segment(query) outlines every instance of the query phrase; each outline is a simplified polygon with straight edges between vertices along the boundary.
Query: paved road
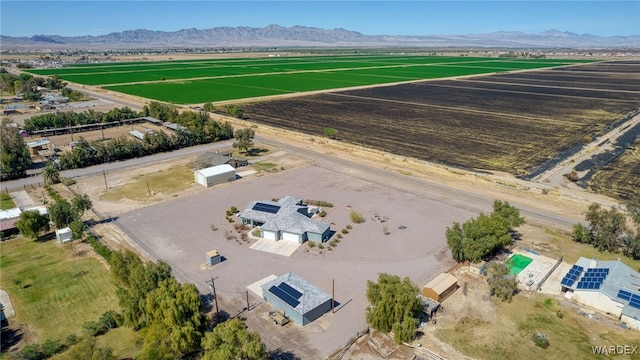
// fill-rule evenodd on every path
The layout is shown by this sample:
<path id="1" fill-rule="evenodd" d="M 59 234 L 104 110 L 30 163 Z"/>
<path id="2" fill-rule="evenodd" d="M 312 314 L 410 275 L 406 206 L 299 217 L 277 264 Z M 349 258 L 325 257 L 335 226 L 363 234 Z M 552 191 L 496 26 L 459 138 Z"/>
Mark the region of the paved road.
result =
<path id="1" fill-rule="evenodd" d="M 317 166 L 323 167 L 361 179 L 410 192 L 425 198 L 436 200 L 475 211 L 490 211 L 495 197 L 484 194 L 480 191 L 472 192 L 444 184 L 401 174 L 358 162 L 322 153 L 314 150 L 293 145 L 280 141 L 273 137 L 264 135 L 257 135 L 256 140 L 263 143 L 282 148 L 287 151 L 298 156 L 305 158 Z M 569 231 L 579 219 L 558 213 L 551 213 L 546 210 L 533 207 L 517 200 L 509 202 L 520 209 L 522 215 L 526 217 L 528 221 Z"/>
<path id="2" fill-rule="evenodd" d="M 133 168 L 173 159 L 183 157 L 199 154 L 209 151 L 213 151 L 231 147 L 233 142 L 230 140 L 180 149 L 171 152 L 161 153 L 149 156 L 122 161 L 97 165 L 85 168 L 66 170 L 60 172 L 61 177 L 76 178 L 106 172 L 110 172 L 128 168 Z M 15 180 L 2 182 L 2 191 L 19 189 L 44 182 L 41 175 L 37 175 Z"/>

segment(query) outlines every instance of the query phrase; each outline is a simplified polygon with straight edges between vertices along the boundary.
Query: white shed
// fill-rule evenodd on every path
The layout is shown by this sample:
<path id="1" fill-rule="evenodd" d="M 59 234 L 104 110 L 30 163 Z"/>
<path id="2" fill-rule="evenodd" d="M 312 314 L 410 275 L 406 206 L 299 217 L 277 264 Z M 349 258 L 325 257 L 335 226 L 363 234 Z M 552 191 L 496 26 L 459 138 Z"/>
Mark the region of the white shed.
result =
<path id="1" fill-rule="evenodd" d="M 68 227 L 64 228 L 55 230 L 57 242 L 60 243 L 64 243 L 68 242 L 72 240 L 72 233 L 71 228 Z"/>
<path id="2" fill-rule="evenodd" d="M 220 165 L 194 171 L 195 182 L 196 182 L 206 187 L 210 187 L 219 184 L 235 180 L 236 176 L 235 168 L 228 164 Z"/>

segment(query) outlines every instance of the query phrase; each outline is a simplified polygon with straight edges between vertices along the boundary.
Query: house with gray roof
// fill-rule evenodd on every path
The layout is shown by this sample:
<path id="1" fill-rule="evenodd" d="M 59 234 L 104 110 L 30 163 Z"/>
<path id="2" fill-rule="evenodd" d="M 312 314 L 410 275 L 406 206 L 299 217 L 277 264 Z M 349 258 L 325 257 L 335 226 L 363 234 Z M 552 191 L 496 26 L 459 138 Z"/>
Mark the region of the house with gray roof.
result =
<path id="1" fill-rule="evenodd" d="M 640 330 L 640 274 L 619 260 L 611 261 L 592 259 L 581 257 L 562 279 L 561 284 L 565 297 L 572 298 L 577 302 L 605 313 L 611 314 L 619 318 L 621 322 L 628 328 Z"/>
<path id="2" fill-rule="evenodd" d="M 261 285 L 264 300 L 273 306 L 295 322 L 303 326 L 315 320 L 330 310 L 332 306 L 332 296 L 292 272 L 289 272 Z"/>
<path id="3" fill-rule="evenodd" d="M 303 243 L 308 240 L 320 243 L 328 239 L 331 234 L 330 226 L 326 224 L 312 219 L 307 205 L 302 204 L 302 199 L 291 196 L 286 196 L 276 201 L 253 201 L 239 214 L 243 224 L 247 224 L 260 229 L 261 237 L 277 241 L 282 240 Z"/>

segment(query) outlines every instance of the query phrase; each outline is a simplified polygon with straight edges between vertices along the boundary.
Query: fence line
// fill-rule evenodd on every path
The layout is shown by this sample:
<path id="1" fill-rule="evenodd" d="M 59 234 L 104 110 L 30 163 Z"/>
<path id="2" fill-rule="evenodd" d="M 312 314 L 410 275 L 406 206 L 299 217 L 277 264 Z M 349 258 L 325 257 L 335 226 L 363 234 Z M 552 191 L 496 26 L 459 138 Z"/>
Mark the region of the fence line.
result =
<path id="1" fill-rule="evenodd" d="M 332 354 L 327 357 L 327 359 L 334 360 L 341 360 L 343 357 L 355 342 L 360 338 L 365 335 L 369 334 L 369 328 L 367 327 L 366 329 L 359 331 L 345 343 L 345 345 L 340 348 Z"/>

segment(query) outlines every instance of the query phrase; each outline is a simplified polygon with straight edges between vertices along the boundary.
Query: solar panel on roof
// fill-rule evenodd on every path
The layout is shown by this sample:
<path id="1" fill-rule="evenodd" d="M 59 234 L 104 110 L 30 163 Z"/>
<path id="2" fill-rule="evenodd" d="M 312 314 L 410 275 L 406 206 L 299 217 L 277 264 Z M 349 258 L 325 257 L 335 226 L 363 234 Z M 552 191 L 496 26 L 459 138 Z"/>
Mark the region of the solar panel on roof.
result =
<path id="1" fill-rule="evenodd" d="M 621 289 L 622 290 L 619 290 L 617 297 L 618 297 L 624 300 L 630 300 L 632 296 L 632 294 L 626 291 Z"/>
<path id="2" fill-rule="evenodd" d="M 284 301 L 293 308 L 297 307 L 300 302 L 284 292 L 283 290 L 275 286 L 269 287 L 269 291 L 279 298 Z"/>
<path id="3" fill-rule="evenodd" d="M 254 205 L 252 209 L 258 211 L 270 213 L 275 214 L 280 210 L 280 206 L 276 205 L 261 203 L 259 202 Z"/>
<path id="4" fill-rule="evenodd" d="M 286 293 L 292 297 L 296 299 L 299 299 L 303 294 L 298 291 L 292 287 L 287 284 L 283 282 L 278 287 L 284 291 Z"/>
<path id="5" fill-rule="evenodd" d="M 633 301 L 629 302 L 629 305 L 633 307 L 639 308 L 640 310 L 640 302 L 636 302 Z"/>

